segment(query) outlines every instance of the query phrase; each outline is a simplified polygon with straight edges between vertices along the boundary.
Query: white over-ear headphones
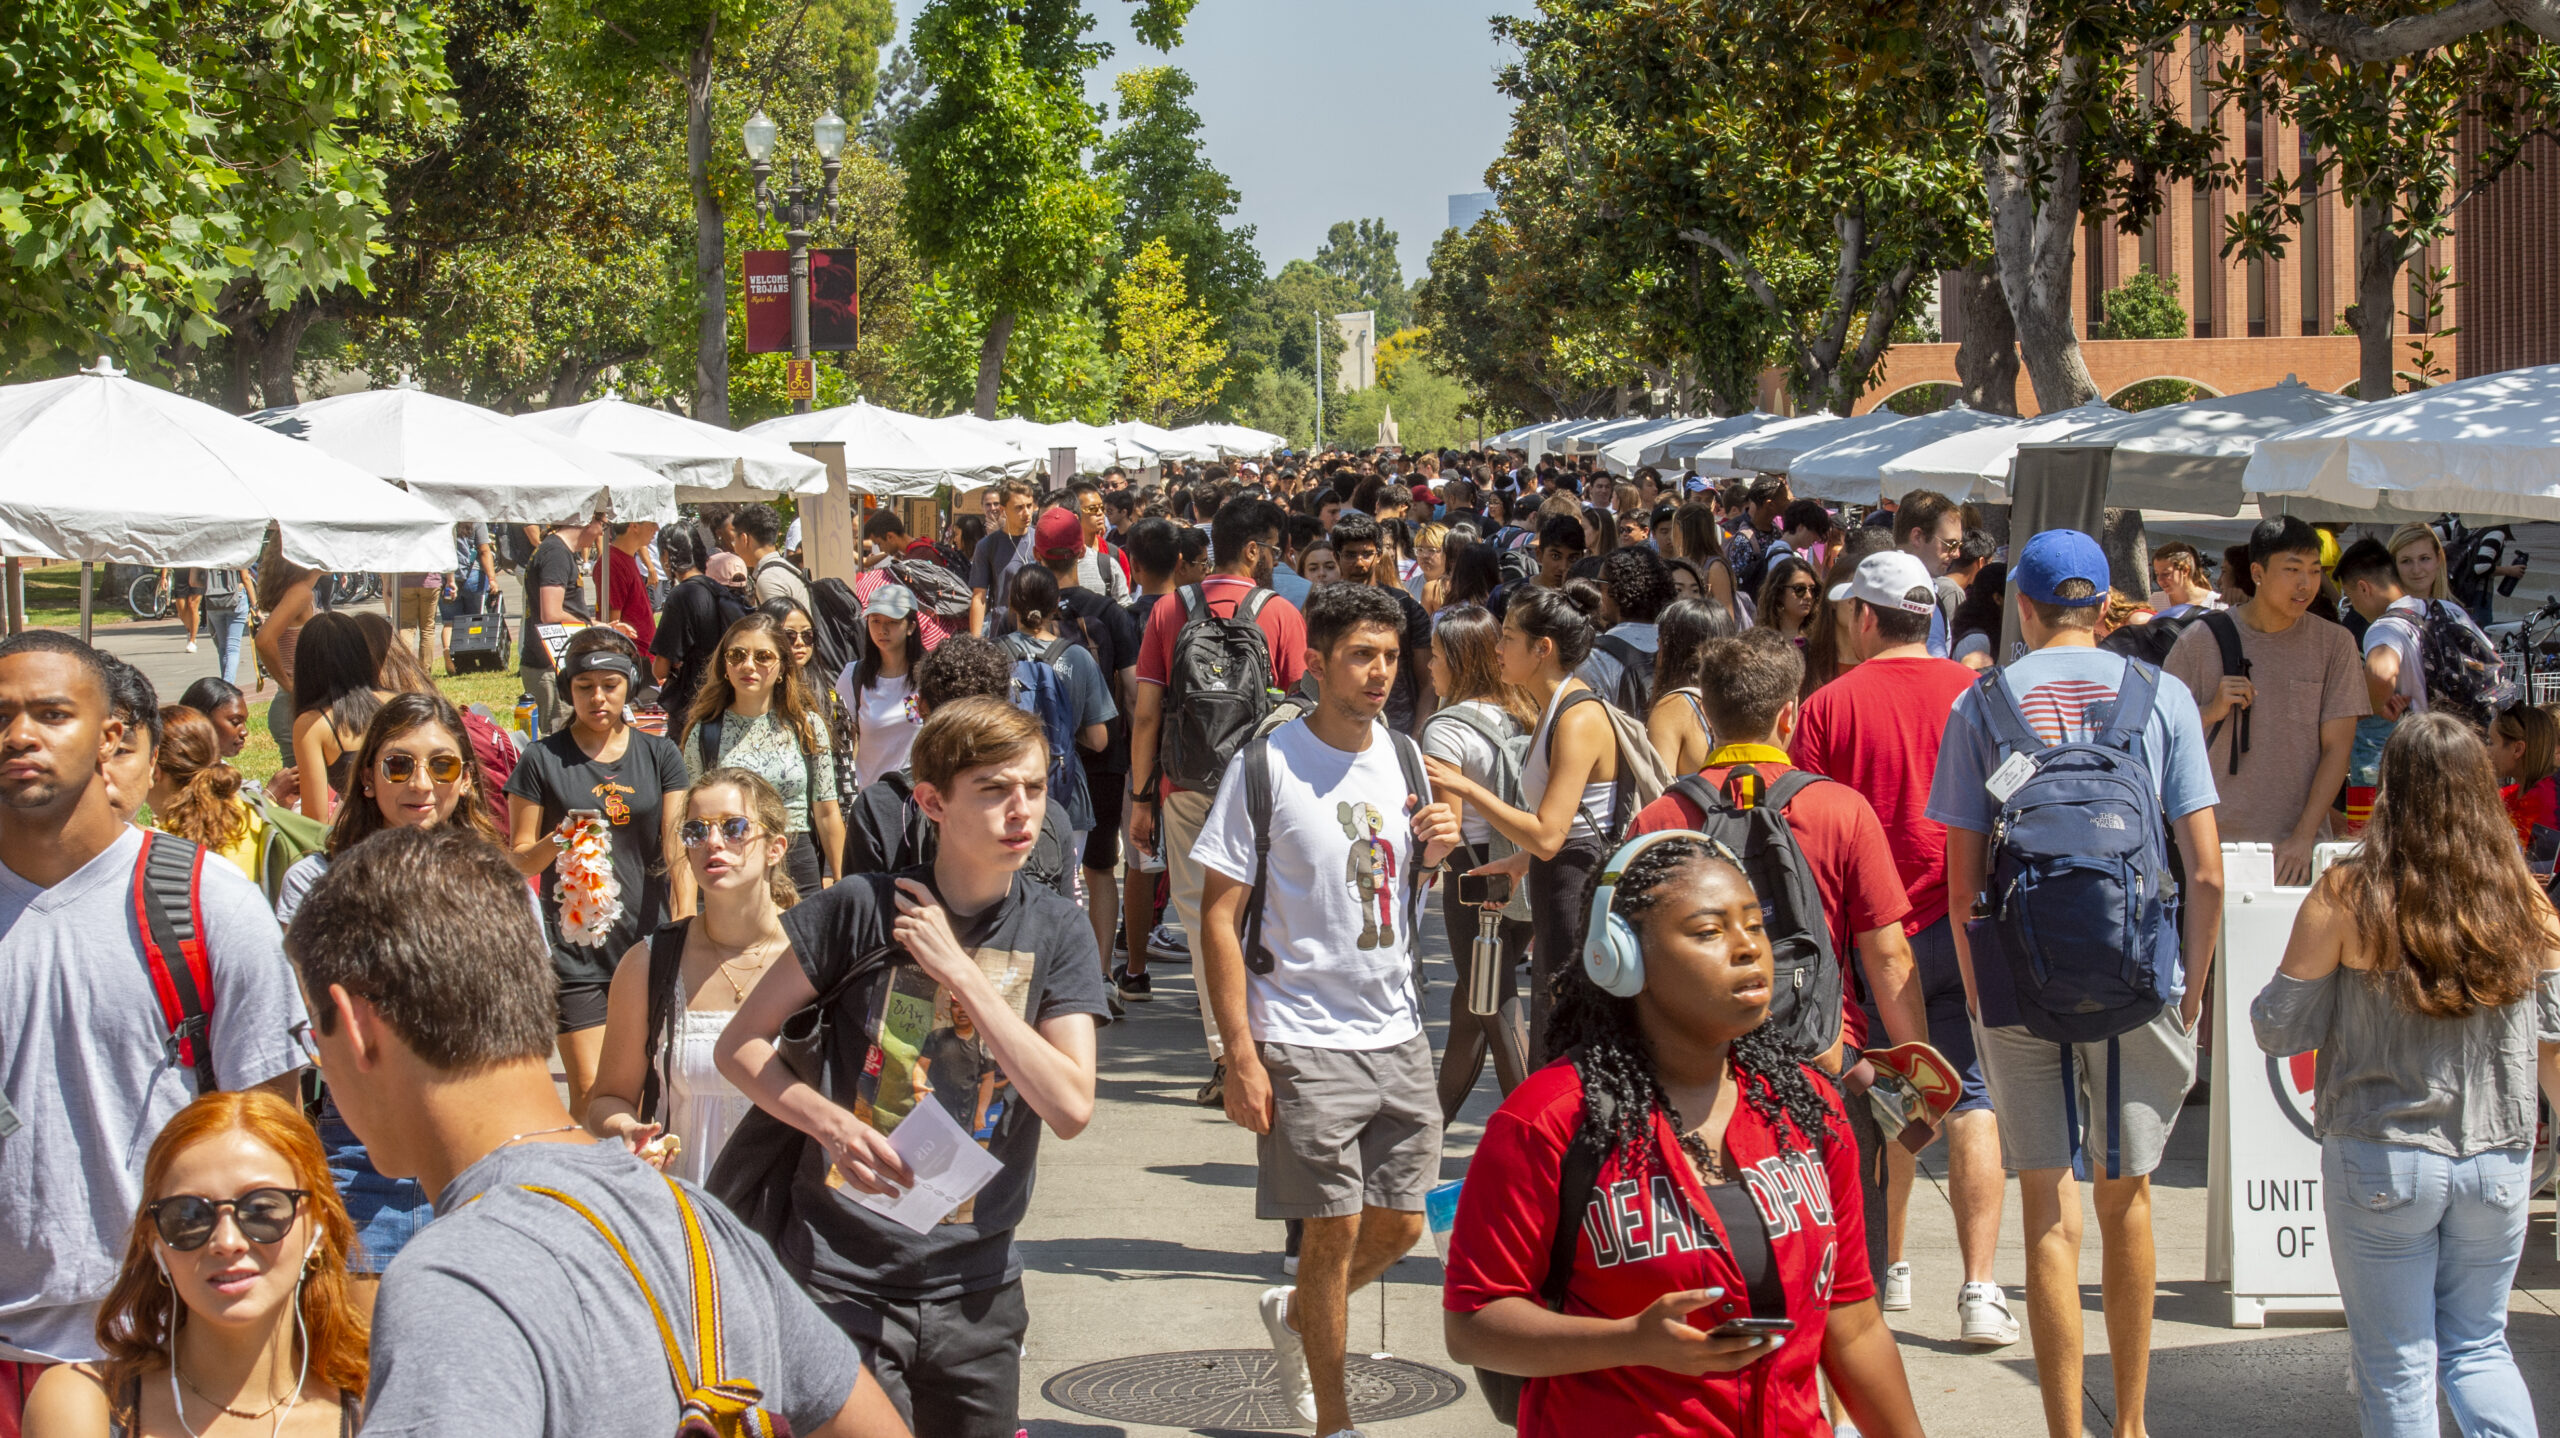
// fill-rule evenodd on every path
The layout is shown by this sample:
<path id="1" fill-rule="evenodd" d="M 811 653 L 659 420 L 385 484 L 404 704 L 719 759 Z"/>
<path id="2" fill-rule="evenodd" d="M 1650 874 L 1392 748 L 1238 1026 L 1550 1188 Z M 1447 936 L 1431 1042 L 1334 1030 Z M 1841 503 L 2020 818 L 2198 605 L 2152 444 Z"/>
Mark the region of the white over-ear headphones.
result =
<path id="1" fill-rule="evenodd" d="M 1605 863 L 1588 913 L 1582 959 L 1586 975 L 1603 991 L 1617 998 L 1632 998 L 1644 988 L 1645 966 L 1640 939 L 1633 925 L 1612 910 L 1615 885 L 1646 849 L 1665 840 L 1688 839 L 1713 848 L 1715 842 L 1703 833 L 1684 829 L 1658 831 L 1639 836 L 1623 844 Z"/>

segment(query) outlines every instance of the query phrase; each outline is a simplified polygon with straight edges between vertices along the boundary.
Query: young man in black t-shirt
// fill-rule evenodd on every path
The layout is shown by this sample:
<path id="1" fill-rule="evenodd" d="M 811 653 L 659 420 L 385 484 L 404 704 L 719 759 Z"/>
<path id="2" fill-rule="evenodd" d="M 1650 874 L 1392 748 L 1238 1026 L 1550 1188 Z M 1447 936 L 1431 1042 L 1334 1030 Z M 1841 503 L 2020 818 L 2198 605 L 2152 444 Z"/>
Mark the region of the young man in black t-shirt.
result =
<path id="1" fill-rule="evenodd" d="M 1384 531 L 1377 520 L 1356 513 L 1343 515 L 1333 526 L 1329 537 L 1345 582 L 1376 585 L 1394 596 L 1403 614 L 1402 635 L 1403 649 L 1384 712 L 1385 721 L 1392 730 L 1418 735 L 1421 723 L 1435 707 L 1428 664 L 1431 628 L 1428 612 L 1389 575 L 1379 576 L 1380 563 L 1387 563 Z"/>
<path id="2" fill-rule="evenodd" d="M 1039 720 L 1002 700 L 975 696 L 938 708 L 919 730 L 912 749 L 917 801 L 941 833 L 934 863 L 893 874 L 852 874 L 783 918 L 795 961 L 777 962 L 742 1005 L 715 1049 L 720 1071 L 761 1106 L 816 1139 L 798 1172 L 782 1253 L 828 1314 L 869 1352 L 881 1384 L 916 1431 L 955 1438 L 1007 1438 L 1016 1432 L 1021 1343 L 1028 1324 L 1013 1233 L 1028 1206 L 1042 1125 L 1071 1140 L 1091 1121 L 1095 1100 L 1095 1019 L 1106 1009 L 1101 974 L 1085 915 L 1071 902 L 1028 882 L 1020 871 L 1039 835 L 1049 758 Z M 923 1103 L 935 1103 L 1003 1165 L 988 1184 L 922 1236 L 857 1199 L 905 1192 L 914 1180 L 887 1137 Z M 831 995 L 825 1093 L 798 1079 L 773 1047 L 784 1022 L 822 995 Z"/>
<path id="3" fill-rule="evenodd" d="M 598 516 L 580 524 L 553 527 L 537 547 L 524 569 L 525 617 L 518 656 L 521 682 L 537 706 L 537 737 L 550 733 L 567 713 L 556 688 L 556 665 L 539 631 L 544 626 L 589 619 L 577 556 L 596 545 L 604 524 Z"/>

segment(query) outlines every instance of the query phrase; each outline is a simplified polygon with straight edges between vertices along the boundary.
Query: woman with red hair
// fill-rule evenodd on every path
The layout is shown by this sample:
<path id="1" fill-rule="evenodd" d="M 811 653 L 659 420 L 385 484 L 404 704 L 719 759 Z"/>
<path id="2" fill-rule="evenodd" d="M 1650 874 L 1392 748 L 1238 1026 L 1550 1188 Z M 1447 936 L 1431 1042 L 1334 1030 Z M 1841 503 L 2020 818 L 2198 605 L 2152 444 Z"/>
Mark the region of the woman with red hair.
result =
<path id="1" fill-rule="evenodd" d="M 99 1310 L 97 1330 L 105 1361 L 48 1368 L 30 1392 L 22 1423 L 27 1438 L 327 1438 L 355 1433 L 368 1372 L 366 1323 L 349 1297 L 348 1261 L 354 1233 L 313 1128 L 293 1104 L 263 1090 L 206 1094 L 179 1111 L 156 1138 L 145 1160 L 143 1205 L 129 1234 L 119 1275 Z"/>

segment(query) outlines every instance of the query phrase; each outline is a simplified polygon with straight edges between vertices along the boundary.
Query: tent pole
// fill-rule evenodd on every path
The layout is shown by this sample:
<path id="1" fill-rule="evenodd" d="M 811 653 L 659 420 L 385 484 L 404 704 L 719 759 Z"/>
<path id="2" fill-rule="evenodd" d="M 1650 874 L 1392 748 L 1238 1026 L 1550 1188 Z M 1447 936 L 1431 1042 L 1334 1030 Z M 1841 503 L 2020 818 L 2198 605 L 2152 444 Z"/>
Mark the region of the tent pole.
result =
<path id="1" fill-rule="evenodd" d="M 92 608 L 94 577 L 94 562 L 83 561 L 81 568 L 80 599 L 80 637 L 84 644 L 93 641 Z"/>
<path id="2" fill-rule="evenodd" d="M 13 635 L 24 632 L 25 622 L 23 595 L 23 568 L 21 559 L 12 557 L 0 562 L 0 584 L 5 584 L 6 622 L 7 632 Z"/>

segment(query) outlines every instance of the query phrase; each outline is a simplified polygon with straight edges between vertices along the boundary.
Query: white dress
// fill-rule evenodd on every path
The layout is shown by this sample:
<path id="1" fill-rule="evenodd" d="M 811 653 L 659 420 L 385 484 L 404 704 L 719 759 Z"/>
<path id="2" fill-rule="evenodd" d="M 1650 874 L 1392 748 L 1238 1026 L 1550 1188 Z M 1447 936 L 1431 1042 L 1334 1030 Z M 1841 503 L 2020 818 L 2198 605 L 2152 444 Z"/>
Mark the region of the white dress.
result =
<path id="1" fill-rule="evenodd" d="M 681 1139 L 681 1151 L 667 1164 L 669 1173 L 695 1183 L 702 1182 L 733 1129 L 755 1105 L 717 1071 L 713 1056 L 715 1042 L 734 1014 L 729 1011 L 686 1010 L 679 1016 L 667 1095 L 667 1132 Z"/>

